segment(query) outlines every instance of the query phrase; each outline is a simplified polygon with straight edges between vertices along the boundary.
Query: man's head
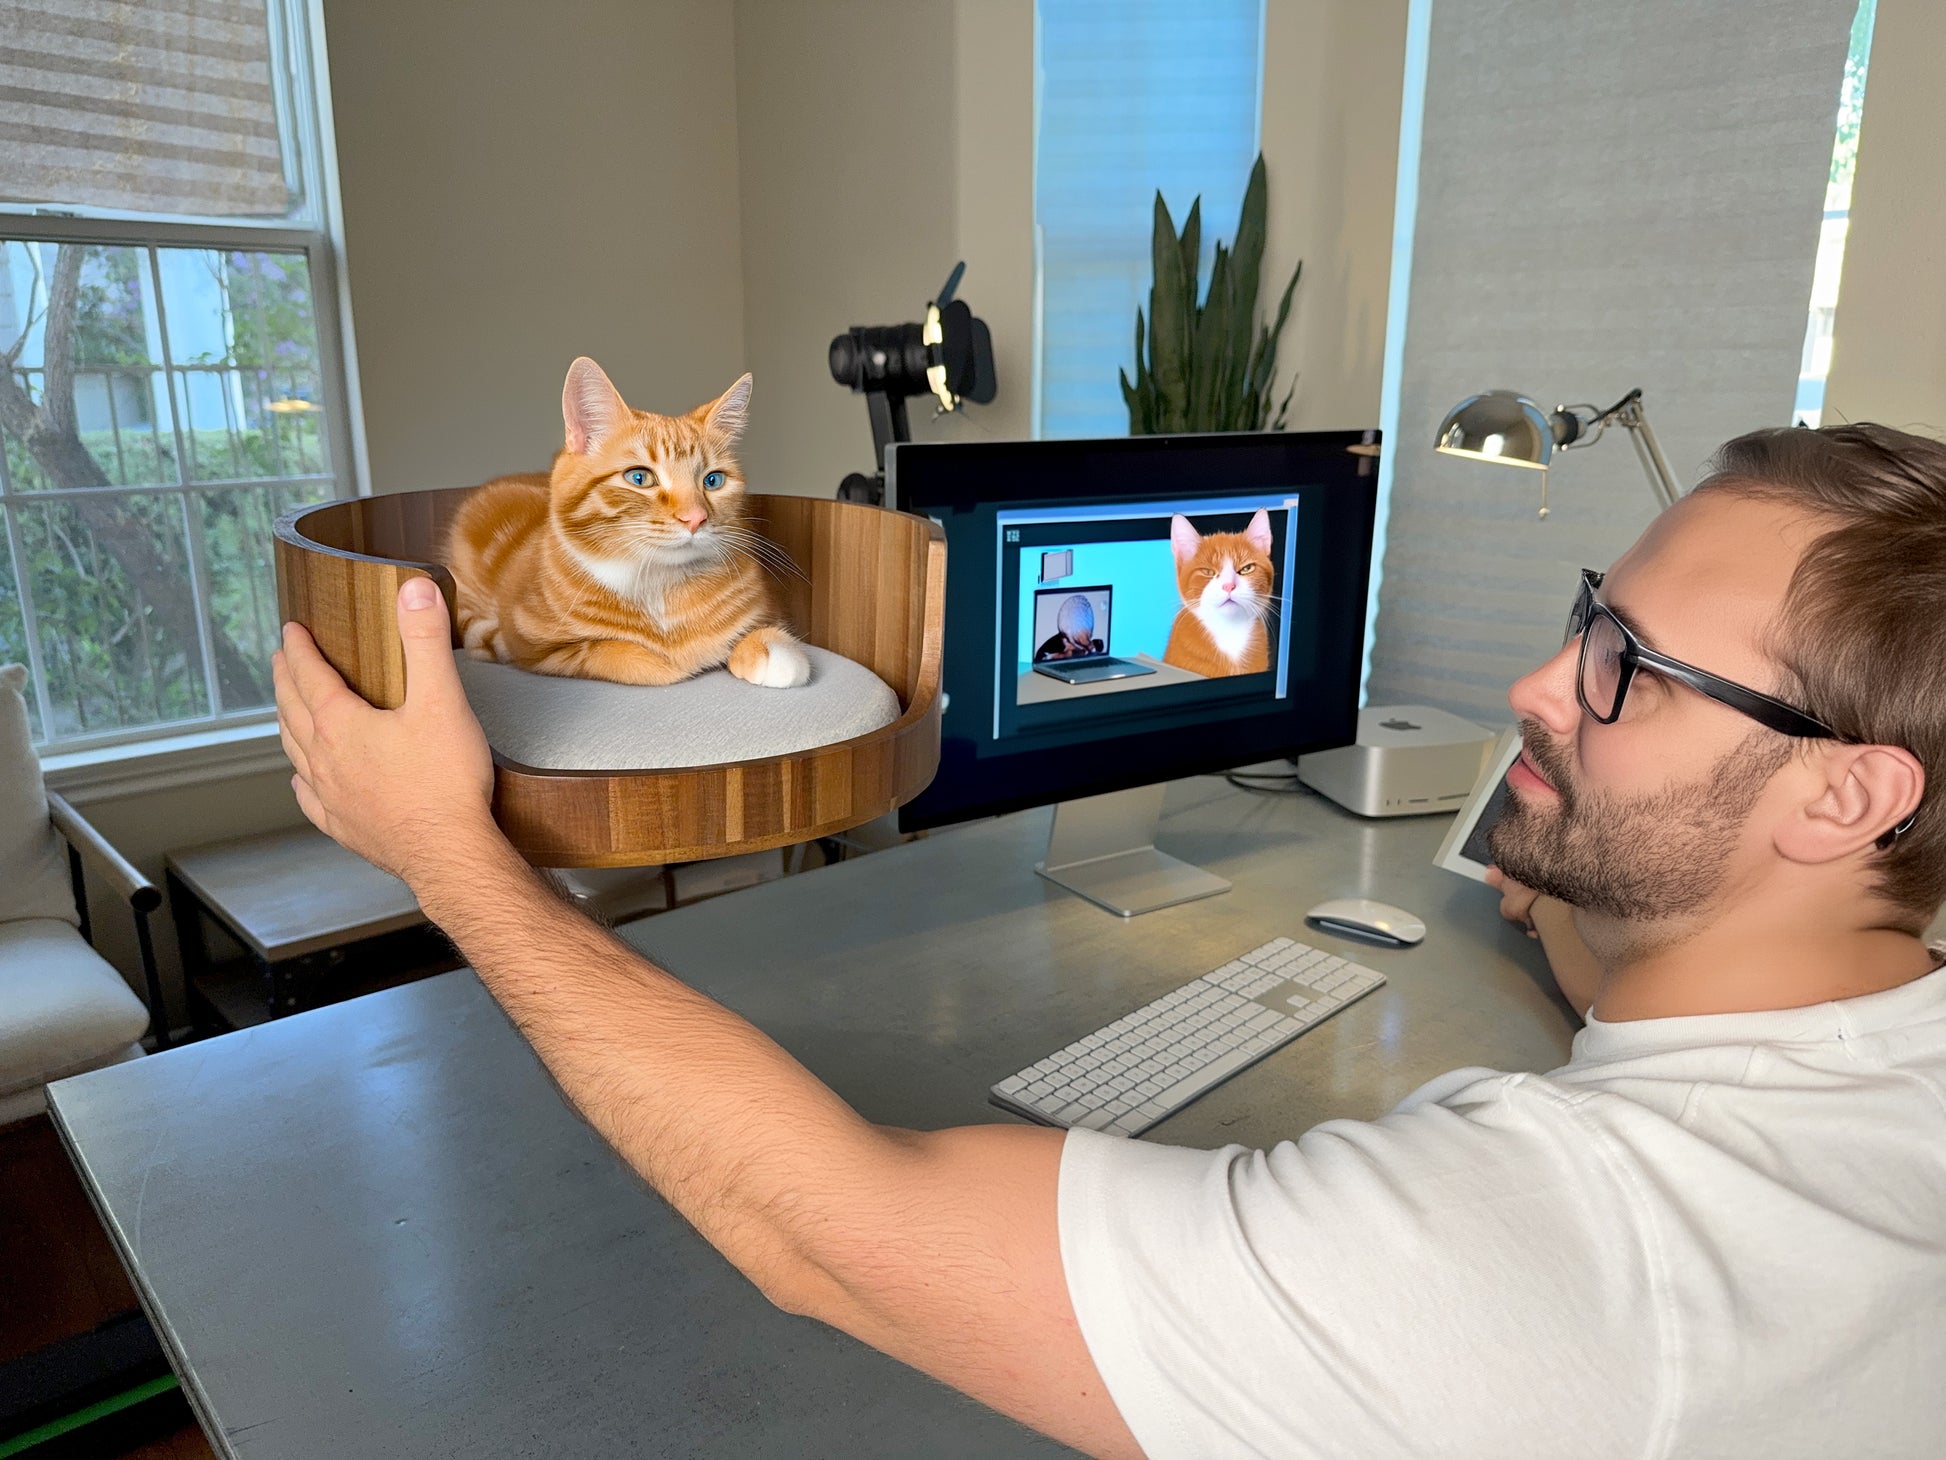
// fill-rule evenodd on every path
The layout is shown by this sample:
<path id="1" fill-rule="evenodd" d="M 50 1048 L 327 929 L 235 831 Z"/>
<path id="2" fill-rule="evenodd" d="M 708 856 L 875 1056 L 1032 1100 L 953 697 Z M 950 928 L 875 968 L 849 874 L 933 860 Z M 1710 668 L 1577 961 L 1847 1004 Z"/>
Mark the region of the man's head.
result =
<path id="1" fill-rule="evenodd" d="M 1835 731 L 1837 738 L 1791 738 L 1647 667 L 1635 676 L 1614 724 L 1599 724 L 1577 701 L 1578 641 L 1515 686 L 1509 698 L 1522 723 L 1528 765 L 1513 772 L 1515 802 L 1492 838 L 1496 859 L 1509 875 L 1590 910 L 1633 921 L 1685 916 L 1787 874 L 1841 896 L 1869 897 L 1891 907 L 1894 925 L 1921 929 L 1946 895 L 1946 813 L 1926 786 L 1946 787 L 1946 479 L 1946 445 L 1873 425 L 1757 432 L 1728 443 L 1708 480 L 1658 519 L 1608 574 L 1597 595 L 1654 651 L 1799 708 Z"/>
<path id="2" fill-rule="evenodd" d="M 1057 622 L 1060 632 L 1076 647 L 1086 649 L 1092 646 L 1095 623 L 1093 606 L 1086 596 L 1077 594 L 1066 599 L 1059 607 Z"/>

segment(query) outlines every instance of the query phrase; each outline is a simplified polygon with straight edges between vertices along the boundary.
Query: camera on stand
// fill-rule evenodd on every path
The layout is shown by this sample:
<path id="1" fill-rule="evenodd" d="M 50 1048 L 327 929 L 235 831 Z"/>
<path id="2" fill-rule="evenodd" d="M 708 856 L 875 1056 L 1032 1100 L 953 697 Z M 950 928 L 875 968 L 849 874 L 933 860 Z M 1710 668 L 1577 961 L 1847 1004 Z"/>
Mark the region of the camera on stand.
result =
<path id="1" fill-rule="evenodd" d="M 941 413 L 957 410 L 967 401 L 984 404 L 995 399 L 996 383 L 990 331 L 955 294 L 966 265 L 962 260 L 954 268 L 936 300 L 928 304 L 924 322 L 882 326 L 855 326 L 832 339 L 828 366 L 835 381 L 866 397 L 874 445 L 875 473 L 848 473 L 837 492 L 839 500 L 883 504 L 885 455 L 889 443 L 911 441 L 906 402 L 912 397 L 931 396 Z"/>

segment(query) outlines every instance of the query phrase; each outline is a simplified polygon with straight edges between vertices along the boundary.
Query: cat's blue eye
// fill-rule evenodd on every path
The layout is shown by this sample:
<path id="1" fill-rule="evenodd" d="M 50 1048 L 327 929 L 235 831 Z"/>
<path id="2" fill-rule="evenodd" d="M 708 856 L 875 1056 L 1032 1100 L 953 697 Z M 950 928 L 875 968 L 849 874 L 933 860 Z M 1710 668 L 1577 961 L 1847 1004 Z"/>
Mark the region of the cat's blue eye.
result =
<path id="1" fill-rule="evenodd" d="M 726 473 L 720 470 L 712 470 L 703 476 L 702 485 L 707 490 L 713 491 L 722 487 L 727 481 Z"/>
<path id="2" fill-rule="evenodd" d="M 645 487 L 651 485 L 653 480 L 652 475 L 648 470 L 640 468 L 627 470 L 623 475 L 626 483 L 638 487 Z"/>

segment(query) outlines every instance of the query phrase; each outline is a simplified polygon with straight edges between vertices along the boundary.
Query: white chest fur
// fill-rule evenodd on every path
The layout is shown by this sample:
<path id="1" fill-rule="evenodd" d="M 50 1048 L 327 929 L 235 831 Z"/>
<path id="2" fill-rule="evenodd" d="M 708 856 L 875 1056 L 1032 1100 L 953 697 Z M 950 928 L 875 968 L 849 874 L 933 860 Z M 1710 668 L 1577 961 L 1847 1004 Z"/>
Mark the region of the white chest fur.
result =
<path id="1" fill-rule="evenodd" d="M 1232 661 L 1241 661 L 1250 646 L 1258 621 L 1253 602 L 1224 601 L 1225 595 L 1215 582 L 1205 587 L 1194 612 L 1220 653 Z"/>
<path id="2" fill-rule="evenodd" d="M 575 556 L 580 567 L 590 578 L 619 597 L 634 605 L 658 624 L 666 624 L 667 593 L 684 575 L 681 569 L 651 562 L 631 562 L 593 557 L 577 552 Z"/>

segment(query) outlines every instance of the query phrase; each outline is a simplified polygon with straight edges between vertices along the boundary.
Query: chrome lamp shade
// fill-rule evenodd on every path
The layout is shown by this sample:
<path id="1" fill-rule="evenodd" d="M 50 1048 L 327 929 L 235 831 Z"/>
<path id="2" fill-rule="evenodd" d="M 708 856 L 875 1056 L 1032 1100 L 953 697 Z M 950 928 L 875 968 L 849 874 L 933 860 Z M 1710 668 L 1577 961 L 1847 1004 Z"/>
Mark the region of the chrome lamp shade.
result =
<path id="1" fill-rule="evenodd" d="M 1434 443 L 1439 452 L 1543 470 L 1549 465 L 1557 440 L 1551 417 L 1532 400 L 1511 390 L 1491 390 L 1466 397 L 1445 416 Z"/>

